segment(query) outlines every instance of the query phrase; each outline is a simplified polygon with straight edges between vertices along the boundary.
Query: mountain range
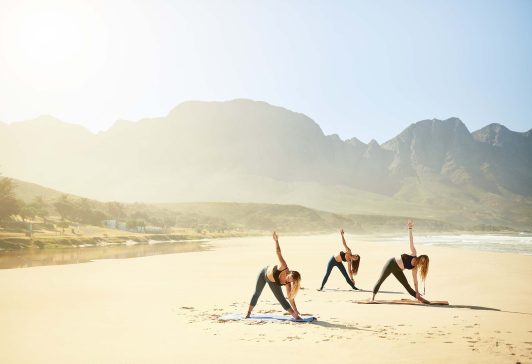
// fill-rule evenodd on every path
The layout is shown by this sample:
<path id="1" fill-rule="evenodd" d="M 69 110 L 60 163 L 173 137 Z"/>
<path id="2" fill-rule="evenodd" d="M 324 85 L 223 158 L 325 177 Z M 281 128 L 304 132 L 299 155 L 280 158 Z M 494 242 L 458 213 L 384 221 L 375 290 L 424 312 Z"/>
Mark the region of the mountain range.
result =
<path id="1" fill-rule="evenodd" d="M 373 140 L 367 144 L 355 138 L 343 140 L 336 135 L 325 135 L 319 125 L 305 115 L 262 102 L 241 99 L 225 102 L 186 102 L 176 106 L 167 116 L 136 121 L 119 121 L 106 131 L 95 134 L 80 126 L 63 122 L 50 116 L 9 124 L 0 123 L 0 172 L 4 175 L 37 183 L 74 194 L 105 200 L 159 202 L 221 201 L 296 204 L 341 213 L 380 214 L 429 218 L 463 224 L 492 224 L 523 228 L 532 227 L 532 129 L 526 132 L 515 132 L 499 124 L 491 124 L 471 133 L 459 118 L 423 120 L 412 124 L 397 136 L 381 145 Z"/>

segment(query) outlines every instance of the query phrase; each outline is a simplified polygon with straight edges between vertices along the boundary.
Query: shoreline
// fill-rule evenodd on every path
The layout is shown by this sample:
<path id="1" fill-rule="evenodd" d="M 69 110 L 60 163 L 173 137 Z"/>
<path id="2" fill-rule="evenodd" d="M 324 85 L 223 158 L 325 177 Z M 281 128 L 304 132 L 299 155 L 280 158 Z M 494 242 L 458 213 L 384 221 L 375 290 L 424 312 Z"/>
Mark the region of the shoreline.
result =
<path id="1" fill-rule="evenodd" d="M 60 248 L 65 247 L 69 248 L 86 245 L 98 246 L 98 243 L 118 244 L 132 241 L 141 243 L 150 241 L 206 239 L 214 239 L 269 236 L 272 231 L 233 231 L 221 233 L 210 233 L 172 232 L 160 234 L 148 233 L 129 233 L 123 234 L 119 231 L 111 230 L 109 234 L 67 234 L 63 235 L 51 234 L 36 234 L 31 238 L 23 235 L 25 233 L 5 231 L 0 229 L 0 251 L 21 250 L 31 248 Z M 518 231 L 514 230 L 494 231 L 469 230 L 435 231 L 418 229 L 417 233 L 421 236 L 457 236 L 461 235 L 486 236 L 532 236 L 532 231 Z M 396 237 L 404 234 L 404 230 L 385 231 L 365 232 L 358 234 L 349 234 L 353 236 L 367 238 Z M 309 236 L 335 234 L 337 231 L 311 231 L 307 232 L 284 232 L 283 236 Z"/>

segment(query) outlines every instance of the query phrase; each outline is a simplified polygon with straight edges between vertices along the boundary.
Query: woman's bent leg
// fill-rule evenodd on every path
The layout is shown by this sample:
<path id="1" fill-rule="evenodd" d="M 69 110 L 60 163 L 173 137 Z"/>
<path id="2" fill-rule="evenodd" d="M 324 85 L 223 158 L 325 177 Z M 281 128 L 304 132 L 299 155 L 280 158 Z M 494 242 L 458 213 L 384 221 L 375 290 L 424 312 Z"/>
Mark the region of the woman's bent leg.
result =
<path id="1" fill-rule="evenodd" d="M 260 272 L 257 278 L 256 287 L 255 291 L 251 299 L 250 304 L 250 308 L 254 307 L 257 303 L 258 299 L 259 298 L 266 283 L 266 272 L 267 268 L 265 266 Z"/>
<path id="2" fill-rule="evenodd" d="M 343 275 L 346 281 L 351 287 L 353 289 L 358 289 L 354 284 L 348 274 L 343 263 L 338 263 L 337 266 L 340 271 Z"/>
<path id="3" fill-rule="evenodd" d="M 398 280 L 405 288 L 411 296 L 416 297 L 416 293 L 414 289 L 412 289 L 408 282 L 406 277 L 404 274 L 404 272 L 399 269 L 398 270 L 393 272 L 394 275 Z"/>
<path id="4" fill-rule="evenodd" d="M 277 285 L 276 283 L 268 282 L 269 285 L 273 293 L 283 308 L 288 311 L 292 308 L 288 301 L 286 299 L 282 291 L 282 290 L 281 286 Z"/>
<path id="5" fill-rule="evenodd" d="M 386 278 L 391 274 L 395 264 L 396 267 L 397 265 L 396 261 L 395 263 L 395 258 L 391 258 L 385 265 L 382 272 L 380 277 L 373 289 L 373 296 L 375 296 L 378 291 L 379 291 L 380 287 Z"/>
<path id="6" fill-rule="evenodd" d="M 327 267 L 326 273 L 322 281 L 322 283 L 320 289 L 321 290 L 323 289 L 329 277 L 334 266 L 336 262 L 336 261 L 333 255 L 329 261 Z"/>

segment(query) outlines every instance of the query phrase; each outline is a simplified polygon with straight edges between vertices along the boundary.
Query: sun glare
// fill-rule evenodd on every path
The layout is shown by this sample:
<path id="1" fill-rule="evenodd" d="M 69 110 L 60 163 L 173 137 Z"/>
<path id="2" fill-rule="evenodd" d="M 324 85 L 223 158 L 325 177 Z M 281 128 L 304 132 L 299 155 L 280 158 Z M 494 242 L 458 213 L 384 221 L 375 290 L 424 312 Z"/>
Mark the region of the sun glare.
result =
<path id="1" fill-rule="evenodd" d="M 74 88 L 79 87 L 96 72 L 100 69 L 105 62 L 107 50 L 107 36 L 104 24 L 94 11 L 84 3 L 76 3 L 72 2 L 53 6 L 43 6 L 36 3 L 32 5 L 25 4 L 14 7 L 10 12 L 2 16 L 0 54 L 10 73 L 21 81 L 36 87 L 42 87 L 48 92 L 59 92 Z"/>

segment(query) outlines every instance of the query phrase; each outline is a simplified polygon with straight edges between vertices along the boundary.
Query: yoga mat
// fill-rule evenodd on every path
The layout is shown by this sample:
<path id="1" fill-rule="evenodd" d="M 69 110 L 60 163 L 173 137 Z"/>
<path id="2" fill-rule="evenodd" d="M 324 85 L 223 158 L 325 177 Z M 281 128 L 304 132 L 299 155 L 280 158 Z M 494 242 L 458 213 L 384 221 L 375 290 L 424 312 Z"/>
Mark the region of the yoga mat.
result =
<path id="1" fill-rule="evenodd" d="M 403 299 L 399 300 L 382 300 L 368 301 L 370 300 L 355 301 L 356 303 L 361 304 L 395 304 L 416 305 L 427 305 L 416 300 L 406 299 Z M 430 301 L 430 305 L 449 305 L 449 301 Z"/>
<path id="2" fill-rule="evenodd" d="M 266 314 L 251 315 L 251 318 L 245 318 L 245 315 L 237 313 L 229 313 L 231 314 L 226 314 L 220 317 L 219 320 L 226 321 L 250 320 L 254 320 L 261 321 L 259 320 L 268 321 L 280 321 L 303 322 L 311 322 L 316 320 L 316 317 L 310 316 L 302 317 L 302 320 L 297 320 L 290 316 L 282 316 Z"/>

